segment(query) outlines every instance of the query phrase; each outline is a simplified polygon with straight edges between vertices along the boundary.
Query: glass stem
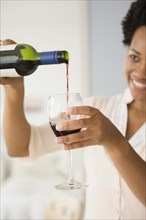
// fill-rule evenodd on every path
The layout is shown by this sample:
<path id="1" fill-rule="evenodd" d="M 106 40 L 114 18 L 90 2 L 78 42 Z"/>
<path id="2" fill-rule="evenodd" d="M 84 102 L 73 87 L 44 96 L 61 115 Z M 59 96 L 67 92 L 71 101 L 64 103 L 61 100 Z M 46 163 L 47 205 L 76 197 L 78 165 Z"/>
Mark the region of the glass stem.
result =
<path id="1" fill-rule="evenodd" d="M 72 154 L 72 150 L 66 150 L 67 165 L 68 169 L 68 180 L 69 184 L 73 184 L 74 182 L 74 172 L 73 167 Z"/>

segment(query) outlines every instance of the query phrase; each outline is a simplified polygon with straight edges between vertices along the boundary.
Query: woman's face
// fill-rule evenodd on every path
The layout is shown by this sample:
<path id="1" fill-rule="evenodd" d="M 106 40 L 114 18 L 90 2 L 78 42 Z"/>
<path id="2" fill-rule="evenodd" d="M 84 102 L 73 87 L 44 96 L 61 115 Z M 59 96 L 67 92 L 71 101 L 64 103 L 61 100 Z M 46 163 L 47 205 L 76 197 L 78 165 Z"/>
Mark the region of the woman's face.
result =
<path id="1" fill-rule="evenodd" d="M 146 26 L 141 26 L 143 27 L 138 28 L 133 37 L 131 44 L 128 49 L 128 51 L 126 57 L 124 69 L 126 77 L 131 93 L 135 100 L 137 100 L 141 101 L 146 100 Z"/>

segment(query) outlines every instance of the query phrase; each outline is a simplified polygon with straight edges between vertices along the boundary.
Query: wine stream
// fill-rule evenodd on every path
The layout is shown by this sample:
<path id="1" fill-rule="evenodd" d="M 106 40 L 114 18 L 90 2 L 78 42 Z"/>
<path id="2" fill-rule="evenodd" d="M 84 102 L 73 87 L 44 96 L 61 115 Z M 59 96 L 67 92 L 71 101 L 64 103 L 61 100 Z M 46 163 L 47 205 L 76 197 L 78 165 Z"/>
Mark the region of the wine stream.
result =
<path id="1" fill-rule="evenodd" d="M 68 107 L 69 99 L 69 63 L 67 63 L 66 66 L 66 91 L 67 105 L 67 109 L 69 106 Z"/>

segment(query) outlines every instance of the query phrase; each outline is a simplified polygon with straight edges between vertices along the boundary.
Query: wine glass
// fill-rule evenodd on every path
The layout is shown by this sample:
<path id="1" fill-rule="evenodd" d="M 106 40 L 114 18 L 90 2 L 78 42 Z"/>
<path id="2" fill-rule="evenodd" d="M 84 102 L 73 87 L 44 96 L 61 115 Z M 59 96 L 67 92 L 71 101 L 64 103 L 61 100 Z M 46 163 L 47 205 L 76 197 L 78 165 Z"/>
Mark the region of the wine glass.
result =
<path id="1" fill-rule="evenodd" d="M 68 115 L 67 112 L 68 107 L 74 106 L 78 106 L 83 105 L 82 99 L 79 93 L 70 93 L 68 94 L 64 93 L 62 94 L 58 94 L 50 95 L 48 99 L 47 106 L 47 114 L 49 121 L 51 127 L 54 133 L 57 137 L 79 132 L 81 130 L 80 129 L 64 131 L 60 131 L 56 130 L 56 125 L 63 122 L 71 120 L 76 120 L 80 118 L 80 115 Z M 87 187 L 87 185 L 85 183 L 76 181 L 74 177 L 73 163 L 72 158 L 72 150 L 66 150 L 66 154 L 68 171 L 68 177 L 67 181 L 61 184 L 56 186 L 57 189 L 65 190 L 82 189 Z"/>

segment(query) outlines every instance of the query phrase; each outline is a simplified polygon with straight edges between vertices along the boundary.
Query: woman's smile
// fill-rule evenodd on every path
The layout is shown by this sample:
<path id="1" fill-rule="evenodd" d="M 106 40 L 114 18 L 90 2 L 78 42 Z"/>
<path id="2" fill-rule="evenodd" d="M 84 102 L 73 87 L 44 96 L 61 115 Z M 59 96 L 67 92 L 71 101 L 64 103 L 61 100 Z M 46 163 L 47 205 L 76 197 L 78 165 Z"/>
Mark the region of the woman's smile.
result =
<path id="1" fill-rule="evenodd" d="M 141 79 L 137 77 L 133 74 L 131 74 L 130 79 L 130 87 L 133 87 L 130 89 L 140 90 L 141 91 L 145 91 L 146 93 L 146 79 Z"/>

